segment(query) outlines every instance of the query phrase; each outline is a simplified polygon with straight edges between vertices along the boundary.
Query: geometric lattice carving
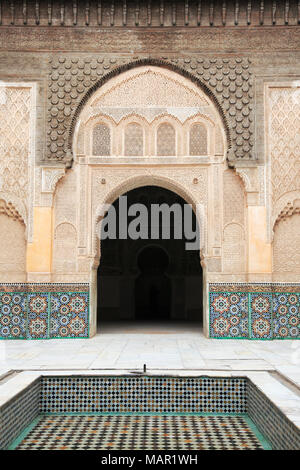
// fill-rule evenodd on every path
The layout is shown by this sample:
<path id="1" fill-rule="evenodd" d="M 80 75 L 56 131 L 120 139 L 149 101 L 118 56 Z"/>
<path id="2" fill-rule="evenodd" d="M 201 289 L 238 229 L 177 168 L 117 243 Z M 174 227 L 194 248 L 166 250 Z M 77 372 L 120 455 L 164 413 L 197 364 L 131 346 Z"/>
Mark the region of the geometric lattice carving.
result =
<path id="1" fill-rule="evenodd" d="M 175 129 L 171 124 L 167 123 L 163 123 L 158 126 L 157 132 L 157 156 L 176 156 L 175 143 Z"/>
<path id="2" fill-rule="evenodd" d="M 196 123 L 191 126 L 190 130 L 190 134 L 189 153 L 191 156 L 202 155 L 207 155 L 207 131 L 206 127 L 202 124 L 198 123 Z"/>
<path id="3" fill-rule="evenodd" d="M 253 134 L 253 80 L 250 68 L 250 62 L 248 58 L 210 57 L 198 57 L 197 60 L 186 57 L 178 60 L 176 66 L 173 59 L 155 60 L 141 60 L 138 65 L 160 65 L 164 63 L 175 70 L 184 71 L 189 73 L 205 86 L 208 93 L 221 106 L 229 128 L 232 149 L 230 155 L 230 159 L 252 158 Z M 80 103 L 84 105 L 92 92 L 99 86 L 98 82 L 114 70 L 131 62 L 131 58 L 103 58 L 96 54 L 90 54 L 83 58 L 77 55 L 59 56 L 54 56 L 50 59 L 48 95 L 48 124 L 49 122 L 47 149 L 47 158 L 51 160 L 66 160 L 68 146 L 70 146 L 69 135 L 72 135 L 76 122 L 77 110 Z"/>
<path id="4" fill-rule="evenodd" d="M 269 137 L 269 145 L 271 158 L 272 178 L 272 195 L 274 204 L 285 192 L 300 189 L 300 87 L 286 88 L 270 88 L 269 95 L 270 114 Z"/>
<path id="5" fill-rule="evenodd" d="M 0 142 L 0 171 L 2 183 L 1 186 L 1 191 L 13 194 L 22 200 L 27 207 L 28 191 L 28 164 L 30 124 L 31 88 L 8 87 L 0 86 L 0 121 L 1 125 Z"/>
<path id="6" fill-rule="evenodd" d="M 300 273 L 300 213 L 294 213 L 293 215 L 281 220 L 275 225 L 273 251 L 273 258 L 274 272 L 287 272 Z"/>
<path id="7" fill-rule="evenodd" d="M 104 156 L 109 156 L 111 152 L 110 151 L 110 129 L 107 125 L 103 124 L 99 124 L 94 127 L 93 132 L 93 155 Z"/>
<path id="8" fill-rule="evenodd" d="M 143 156 L 143 130 L 140 124 L 135 123 L 131 123 L 126 126 L 125 131 L 125 153 L 124 151 L 125 156 Z"/>

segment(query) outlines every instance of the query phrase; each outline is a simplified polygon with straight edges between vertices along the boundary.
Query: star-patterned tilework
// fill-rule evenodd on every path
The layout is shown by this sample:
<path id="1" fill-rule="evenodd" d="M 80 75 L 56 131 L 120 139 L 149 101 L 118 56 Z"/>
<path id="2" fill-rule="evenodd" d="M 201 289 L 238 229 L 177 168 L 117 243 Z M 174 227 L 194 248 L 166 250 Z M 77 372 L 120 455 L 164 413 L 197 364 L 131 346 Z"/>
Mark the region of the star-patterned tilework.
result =
<path id="1" fill-rule="evenodd" d="M 243 416 L 214 416 L 180 415 L 134 415 L 113 415 L 73 416 L 63 415 L 41 416 L 36 424 L 15 448 L 19 450 L 154 450 L 257 450 L 265 448 L 264 447 Z"/>
<path id="2" fill-rule="evenodd" d="M 209 284 L 209 334 L 211 338 L 239 338 L 268 340 L 277 339 L 300 339 L 300 284 L 277 284 L 273 283 L 257 284 L 230 283 L 226 284 L 219 283 Z"/>
<path id="3" fill-rule="evenodd" d="M 85 338 L 89 336 L 89 284 L 31 284 L 0 284 L 0 339 L 38 339 L 61 338 Z"/>

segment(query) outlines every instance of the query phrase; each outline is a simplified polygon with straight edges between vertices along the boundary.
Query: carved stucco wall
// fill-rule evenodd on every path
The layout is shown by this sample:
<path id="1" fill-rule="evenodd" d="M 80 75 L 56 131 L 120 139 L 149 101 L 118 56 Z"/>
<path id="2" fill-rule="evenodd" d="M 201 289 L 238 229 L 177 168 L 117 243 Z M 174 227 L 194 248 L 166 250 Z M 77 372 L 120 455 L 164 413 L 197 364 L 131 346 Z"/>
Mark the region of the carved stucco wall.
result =
<path id="1" fill-rule="evenodd" d="M 63 236 L 59 236 L 61 224 L 72 224 L 72 244 L 77 240 L 77 264 L 72 268 L 78 275 L 89 276 L 91 265 L 97 266 L 100 254 L 100 244 L 96 229 L 101 216 L 100 211 L 102 203 L 110 203 L 129 190 L 139 186 L 152 184 L 161 186 L 176 192 L 193 205 L 200 204 L 201 256 L 206 258 L 206 265 L 209 272 L 234 273 L 241 276 L 245 273 L 246 259 L 245 195 L 242 180 L 232 170 L 228 170 L 224 158 L 226 139 L 222 121 L 213 101 L 191 81 L 172 71 L 154 66 L 141 66 L 112 78 L 93 94 L 78 117 L 73 146 L 75 159 L 72 170 L 68 170 L 66 176 L 59 181 L 54 199 L 54 234 L 53 267 L 55 280 L 63 279 L 69 265 L 65 259 L 68 247 L 65 254 L 61 250 Z M 174 158 L 159 156 L 156 147 L 156 136 L 161 122 L 173 125 L 176 146 Z M 137 121 L 143 132 L 143 155 L 140 160 L 130 160 L 126 148 L 126 134 L 127 126 Z M 111 135 L 109 160 L 93 154 L 93 129 L 102 123 L 109 127 Z M 206 141 L 207 155 L 188 157 L 190 130 L 197 121 L 206 128 L 206 136 L 200 126 L 200 138 Z M 223 269 L 221 262 L 223 245 Z M 133 147 L 137 146 L 133 138 Z"/>
<path id="2" fill-rule="evenodd" d="M 232 58 L 216 58 L 200 57 L 196 58 L 152 60 L 142 59 L 132 62 L 131 58 L 109 58 L 88 54 L 84 56 L 78 55 L 56 55 L 51 57 L 49 65 L 48 104 L 48 131 L 46 159 L 54 161 L 67 160 L 71 158 L 70 150 L 72 145 L 72 140 L 77 118 L 82 108 L 95 90 L 109 79 L 119 74 L 127 69 L 146 64 L 158 65 L 172 69 L 188 77 L 207 93 L 217 107 L 222 118 L 227 137 L 230 150 L 228 158 L 232 160 L 241 159 L 255 159 L 252 151 L 253 145 L 253 78 L 251 72 L 251 63 L 249 59 L 240 57 Z"/>
<path id="3" fill-rule="evenodd" d="M 21 282 L 26 280 L 26 251 L 25 228 L 25 224 L 18 219 L 3 213 L 0 208 L 0 268 L 1 282 Z"/>
<path id="4" fill-rule="evenodd" d="M 300 231 L 299 222 L 300 180 L 300 87 L 299 82 L 269 84 L 266 88 L 267 142 L 270 184 L 269 189 L 269 199 L 271 216 L 270 224 L 274 231 L 273 252 L 273 269 L 275 273 L 299 273 L 300 269 L 299 248 L 299 235 Z"/>
<path id="5" fill-rule="evenodd" d="M 26 224 L 28 215 L 31 211 L 30 205 L 31 201 L 33 179 L 32 175 L 34 155 L 34 121 L 35 111 L 34 107 L 35 103 L 34 99 L 35 89 L 33 84 L 18 83 L 18 84 L 1 82 L 0 85 L 0 120 L 1 124 L 0 145 L 0 197 L 8 203 L 12 203 L 17 211 L 20 213 Z"/>
<path id="6" fill-rule="evenodd" d="M 53 271 L 56 273 L 67 273 L 65 274 L 76 272 L 76 266 L 77 234 L 76 228 L 71 224 L 65 222 L 57 225 L 54 233 L 54 243 L 53 266 Z"/>
<path id="7" fill-rule="evenodd" d="M 241 273 L 245 272 L 246 262 L 245 209 L 245 192 L 241 178 L 232 170 L 225 170 L 223 177 L 223 197 L 224 201 L 223 208 L 223 267 L 224 272 L 237 273 Z"/>
<path id="8" fill-rule="evenodd" d="M 285 273 L 300 274 L 300 214 L 296 213 L 286 218 L 281 220 L 276 224 L 274 232 L 274 244 L 273 267 L 274 273 Z"/>
<path id="9" fill-rule="evenodd" d="M 77 221 L 76 204 L 80 195 L 77 186 L 77 175 L 75 170 L 70 170 L 65 177 L 58 182 L 53 202 L 54 208 L 54 224 L 52 238 L 53 236 L 53 256 L 52 269 L 55 274 L 69 274 L 76 273 L 77 267 Z"/>
<path id="10" fill-rule="evenodd" d="M 26 239 L 30 238 L 31 228 L 32 201 L 34 147 L 35 85 L 26 83 L 10 83 L 0 82 L 0 120 L 1 124 L 0 141 L 0 251 L 0 271 L 2 281 L 26 281 Z"/>
<path id="11" fill-rule="evenodd" d="M 202 124 L 208 141 L 203 155 L 217 154 L 223 156 L 226 145 L 225 135 L 220 117 L 212 101 L 196 86 L 190 81 L 175 73 L 161 67 L 145 66 L 125 72 L 118 76 L 113 78 L 99 89 L 86 104 L 78 118 L 73 147 L 74 154 L 95 155 L 95 148 L 99 151 L 98 155 L 127 156 L 182 156 L 189 155 L 189 138 L 192 124 L 198 123 Z M 130 140 L 131 144 L 129 149 L 128 129 L 131 130 L 132 126 L 139 129 L 139 142 L 137 146 L 137 136 L 133 135 Z M 99 144 L 93 145 L 99 138 L 105 141 L 105 145 L 101 149 Z M 97 138 L 99 126 L 103 133 Z"/>

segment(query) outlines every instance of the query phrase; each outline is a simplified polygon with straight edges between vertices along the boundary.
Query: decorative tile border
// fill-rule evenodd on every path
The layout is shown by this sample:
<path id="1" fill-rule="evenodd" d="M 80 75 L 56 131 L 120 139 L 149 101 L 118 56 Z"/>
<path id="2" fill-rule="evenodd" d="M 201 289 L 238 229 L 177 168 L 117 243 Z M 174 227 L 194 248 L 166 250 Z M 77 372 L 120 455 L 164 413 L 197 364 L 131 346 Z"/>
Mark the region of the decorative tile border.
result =
<path id="1" fill-rule="evenodd" d="M 270 283 L 258 284 L 228 283 L 230 284 L 209 284 L 209 335 L 211 338 L 236 339 L 263 339 L 267 340 L 278 339 L 300 339 L 300 284 L 274 284 Z"/>
<path id="2" fill-rule="evenodd" d="M 222 291 L 230 293 L 240 292 L 251 293 L 266 293 L 283 292 L 287 292 L 300 293 L 300 283 L 246 283 L 233 282 L 229 283 L 209 283 L 209 292 L 220 292 Z"/>
<path id="3" fill-rule="evenodd" d="M 87 338 L 89 334 L 89 284 L 0 284 L 0 339 L 38 339 L 61 338 Z"/>

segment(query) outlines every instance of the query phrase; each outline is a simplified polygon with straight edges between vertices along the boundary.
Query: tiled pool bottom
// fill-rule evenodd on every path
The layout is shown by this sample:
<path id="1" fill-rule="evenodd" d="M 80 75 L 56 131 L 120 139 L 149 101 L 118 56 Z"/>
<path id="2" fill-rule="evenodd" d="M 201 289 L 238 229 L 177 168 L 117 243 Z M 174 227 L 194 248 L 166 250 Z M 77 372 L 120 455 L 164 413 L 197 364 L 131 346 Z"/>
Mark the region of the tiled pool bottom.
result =
<path id="1" fill-rule="evenodd" d="M 216 415 L 212 416 L 188 415 L 95 415 L 91 416 L 49 415 L 40 416 L 15 440 L 9 449 L 24 450 L 254 450 L 271 449 L 270 445 L 259 432 L 252 421 L 246 416 L 226 416 Z"/>
<path id="2" fill-rule="evenodd" d="M 248 377 L 230 377 L 196 376 L 191 377 L 110 375 L 60 375 L 50 374 L 41 376 L 37 374 L 30 380 L 30 374 L 22 373 L 29 380 L 27 384 L 12 393 L 14 381 L 18 382 L 18 376 L 2 386 L 3 399 L 0 398 L 0 449 L 6 449 L 13 445 L 28 445 L 28 436 L 23 433 L 31 427 L 30 441 L 39 444 L 54 440 L 58 446 L 63 447 L 68 440 L 76 435 L 81 442 L 92 441 L 99 431 L 93 428 L 95 421 L 102 424 L 107 433 L 109 447 L 120 444 L 121 440 L 132 449 L 138 442 L 129 435 L 136 426 L 136 435 L 143 437 L 144 430 L 155 439 L 166 440 L 166 445 L 175 446 L 178 433 L 194 445 L 224 445 L 224 436 L 237 442 L 237 433 L 247 429 L 246 436 L 252 435 L 257 445 L 268 448 L 267 441 L 273 449 L 300 449 L 300 430 Z M 86 425 L 86 433 L 77 434 L 78 422 Z M 61 432 L 64 428 L 63 434 L 58 434 L 54 437 L 47 437 L 47 432 Z M 160 425 L 151 427 L 155 418 Z M 128 428 L 121 430 L 126 420 Z M 103 440 L 98 445 L 106 445 L 107 441 Z M 289 398 L 291 392 L 285 392 L 285 397 Z M 212 429 L 214 437 L 208 438 Z M 164 425 L 169 431 L 162 432 Z M 246 443 L 240 438 L 240 445 Z M 75 432 L 69 431 L 74 426 Z M 189 426 L 184 425 L 185 419 Z M 147 446 L 152 444 L 147 441 Z"/>

